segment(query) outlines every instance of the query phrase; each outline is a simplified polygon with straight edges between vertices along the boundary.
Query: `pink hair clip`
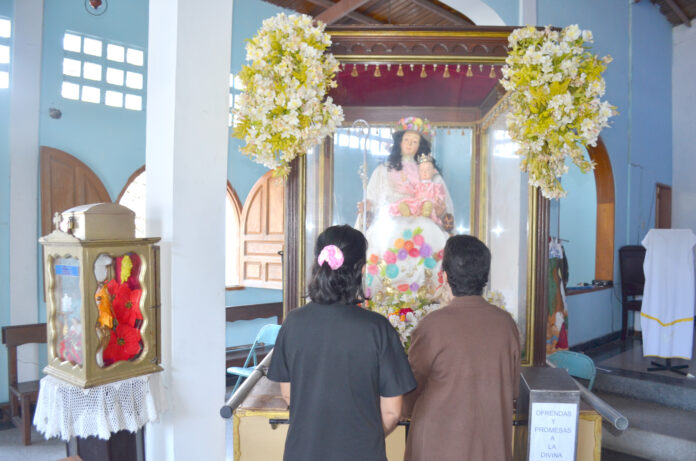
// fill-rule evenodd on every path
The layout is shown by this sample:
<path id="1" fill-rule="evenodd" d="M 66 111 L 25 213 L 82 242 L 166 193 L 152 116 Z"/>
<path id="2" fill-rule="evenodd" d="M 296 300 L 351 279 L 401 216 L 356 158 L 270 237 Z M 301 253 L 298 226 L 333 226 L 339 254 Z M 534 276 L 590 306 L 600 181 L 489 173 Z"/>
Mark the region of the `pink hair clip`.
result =
<path id="1" fill-rule="evenodd" d="M 328 262 L 329 265 L 332 270 L 336 270 L 342 266 L 344 261 L 344 256 L 341 250 L 337 246 L 333 245 L 326 245 L 321 251 L 317 259 L 318 264 L 321 266 L 324 262 Z"/>

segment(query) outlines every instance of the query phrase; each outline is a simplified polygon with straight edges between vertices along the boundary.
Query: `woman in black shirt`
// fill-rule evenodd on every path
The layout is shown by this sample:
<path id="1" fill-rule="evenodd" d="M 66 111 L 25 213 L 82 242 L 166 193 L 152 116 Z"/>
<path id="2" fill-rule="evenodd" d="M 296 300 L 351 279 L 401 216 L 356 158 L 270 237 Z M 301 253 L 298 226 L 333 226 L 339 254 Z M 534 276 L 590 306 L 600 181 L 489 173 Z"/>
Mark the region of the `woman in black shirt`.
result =
<path id="1" fill-rule="evenodd" d="M 282 326 L 275 345 L 268 378 L 280 382 L 282 393 L 290 408 L 290 425 L 285 447 L 284 461 L 338 461 L 343 460 L 386 461 L 384 437 L 396 427 L 400 417 L 402 395 L 415 388 L 416 384 L 397 334 L 386 318 L 358 306 L 363 300 L 362 276 L 366 258 L 367 239 L 358 231 L 346 225 L 329 227 L 319 236 L 315 249 L 316 258 L 309 287 L 310 303 L 290 313 Z"/>

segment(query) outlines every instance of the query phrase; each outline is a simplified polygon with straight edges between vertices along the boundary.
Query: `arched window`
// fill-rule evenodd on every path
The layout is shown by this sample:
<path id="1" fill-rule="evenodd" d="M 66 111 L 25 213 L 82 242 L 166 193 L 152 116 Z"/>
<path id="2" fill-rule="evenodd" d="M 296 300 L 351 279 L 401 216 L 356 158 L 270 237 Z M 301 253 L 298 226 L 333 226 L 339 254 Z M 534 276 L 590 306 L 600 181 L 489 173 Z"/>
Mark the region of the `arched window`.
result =
<path id="1" fill-rule="evenodd" d="M 234 189 L 228 181 L 227 183 L 225 219 L 225 238 L 226 248 L 225 271 L 225 282 L 227 288 L 237 288 L 240 283 L 240 221 L 242 206 Z M 135 212 L 136 237 L 146 237 L 146 178 L 145 165 L 132 174 L 117 199 L 117 203 L 127 207 Z"/>
<path id="2" fill-rule="evenodd" d="M 135 212 L 135 219 L 136 237 L 141 238 L 146 237 L 146 177 L 145 166 L 143 165 L 131 175 L 122 191 L 117 199 L 116 203 L 127 207 Z"/>
<path id="3" fill-rule="evenodd" d="M 227 184 L 226 205 L 225 226 L 226 259 L 225 268 L 225 283 L 227 288 L 234 288 L 240 286 L 240 220 L 242 208 L 241 203 L 234 189 L 228 181 Z"/>

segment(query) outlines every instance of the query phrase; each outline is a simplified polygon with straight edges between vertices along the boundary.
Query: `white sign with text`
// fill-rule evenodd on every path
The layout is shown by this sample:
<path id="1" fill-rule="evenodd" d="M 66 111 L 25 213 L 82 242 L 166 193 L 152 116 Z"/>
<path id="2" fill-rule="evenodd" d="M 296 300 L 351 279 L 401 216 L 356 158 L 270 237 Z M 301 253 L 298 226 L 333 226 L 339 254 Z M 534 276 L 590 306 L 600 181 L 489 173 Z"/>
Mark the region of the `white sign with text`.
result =
<path id="1" fill-rule="evenodd" d="M 530 437 L 529 460 L 534 461 L 560 460 L 567 461 L 575 461 L 575 454 L 578 412 L 578 404 L 560 403 L 532 403 L 530 411 L 529 430 Z"/>

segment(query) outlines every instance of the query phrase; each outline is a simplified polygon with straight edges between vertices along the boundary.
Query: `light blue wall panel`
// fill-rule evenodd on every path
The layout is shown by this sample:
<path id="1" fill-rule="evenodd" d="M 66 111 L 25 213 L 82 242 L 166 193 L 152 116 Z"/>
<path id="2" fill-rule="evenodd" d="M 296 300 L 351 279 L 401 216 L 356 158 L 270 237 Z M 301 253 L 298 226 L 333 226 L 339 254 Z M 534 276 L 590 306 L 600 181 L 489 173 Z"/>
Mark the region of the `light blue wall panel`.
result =
<path id="1" fill-rule="evenodd" d="M 639 244 L 647 232 L 655 223 L 655 192 L 656 182 L 672 185 L 672 102 L 671 81 L 672 47 L 671 25 L 659 12 L 658 7 L 650 2 L 633 3 L 632 10 L 632 28 L 631 35 L 634 52 L 632 66 L 632 116 L 630 164 L 630 206 L 628 220 L 629 230 L 627 244 Z"/>
<path id="2" fill-rule="evenodd" d="M 580 283 L 590 283 L 595 277 L 596 225 L 596 214 L 597 210 L 596 197 L 596 186 L 593 172 L 583 173 L 567 158 L 566 163 L 570 171 L 562 178 L 563 187 L 567 192 L 567 196 L 559 200 L 551 201 L 560 208 L 558 225 L 554 226 L 554 221 L 550 219 L 550 235 L 561 237 L 569 266 L 569 286 L 576 286 Z"/>
<path id="3" fill-rule="evenodd" d="M 234 1 L 232 35 L 232 45 L 231 68 L 230 72 L 236 75 L 246 61 L 245 41 L 253 37 L 261 26 L 263 20 L 282 12 L 289 14 L 293 12 L 259 0 Z M 240 152 L 239 148 L 245 145 L 244 141 L 231 137 L 229 142 L 228 173 L 228 178 L 243 205 L 255 182 L 269 170 L 262 165 L 254 162 Z M 226 306 L 232 306 L 277 302 L 282 301 L 282 291 L 256 288 L 245 288 L 244 290 L 226 291 Z M 227 338 L 228 346 L 232 345 L 247 344 L 248 331 L 244 324 L 239 324 L 239 334 L 234 333 L 238 322 L 235 322 L 228 330 Z"/>
<path id="4" fill-rule="evenodd" d="M 601 133 L 609 153 L 614 174 L 616 211 L 615 248 L 635 241 L 645 233 L 641 227 L 644 222 L 647 229 L 654 218 L 654 181 L 671 182 L 671 104 L 670 100 L 671 76 L 671 31 L 665 19 L 653 5 L 645 3 L 593 0 L 578 2 L 567 0 L 538 0 L 538 23 L 563 27 L 570 24 L 578 24 L 580 28 L 592 30 L 595 40 L 593 51 L 600 55 L 611 55 L 614 59 L 605 73 L 607 88 L 606 99 L 617 107 L 620 114 L 611 119 L 611 126 Z M 620 328 L 620 304 L 610 290 L 596 293 L 569 297 L 569 340 L 572 345 L 616 331 Z M 619 284 L 618 267 L 618 253 L 615 253 L 614 281 Z M 628 165 L 636 162 L 641 166 Z M 660 157 L 656 152 L 665 152 Z"/>
<path id="5" fill-rule="evenodd" d="M 133 172 L 145 163 L 145 111 L 135 111 L 64 99 L 61 95 L 63 51 L 62 47 L 63 35 L 67 30 L 136 47 L 145 50 L 145 65 L 141 69 L 147 78 L 147 53 L 148 1 L 126 0 L 109 3 L 108 9 L 102 16 L 94 16 L 85 11 L 84 0 L 71 0 L 59 2 L 46 2 L 44 16 L 40 134 L 40 144 L 61 149 L 78 158 L 93 170 L 104 184 L 112 199 L 116 198 Z M 61 110 L 63 118 L 53 119 L 48 116 L 48 109 L 52 107 Z"/>
<path id="6" fill-rule="evenodd" d="M 10 324 L 9 293 L 9 214 L 10 178 L 9 155 L 9 113 L 10 89 L 0 89 L 0 327 Z M 0 402 L 8 401 L 8 389 L 6 372 L 7 368 L 7 348 L 0 346 Z M 12 19 L 14 11 L 14 0 L 0 0 L 0 17 Z"/>
<path id="7" fill-rule="evenodd" d="M 505 25 L 512 26 L 518 25 L 519 9 L 519 0 L 489 0 L 485 1 L 490 7 L 492 7 L 504 22 Z"/>
<path id="8" fill-rule="evenodd" d="M 612 290 L 619 290 L 615 288 L 567 297 L 568 317 L 568 338 L 570 347 L 585 342 L 607 335 L 620 329 L 620 311 L 618 311 L 618 327 L 616 321 L 617 311 L 611 308 L 615 298 Z"/>

